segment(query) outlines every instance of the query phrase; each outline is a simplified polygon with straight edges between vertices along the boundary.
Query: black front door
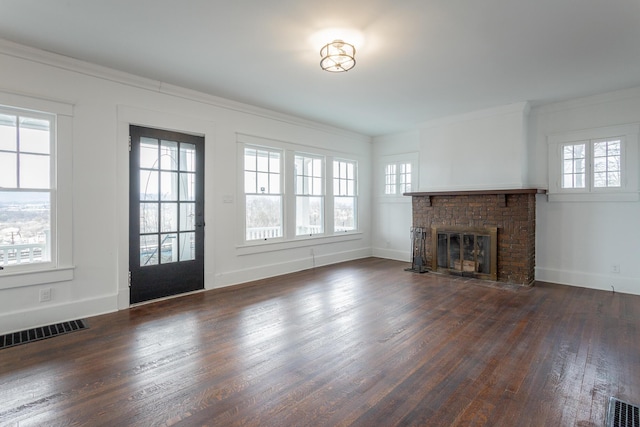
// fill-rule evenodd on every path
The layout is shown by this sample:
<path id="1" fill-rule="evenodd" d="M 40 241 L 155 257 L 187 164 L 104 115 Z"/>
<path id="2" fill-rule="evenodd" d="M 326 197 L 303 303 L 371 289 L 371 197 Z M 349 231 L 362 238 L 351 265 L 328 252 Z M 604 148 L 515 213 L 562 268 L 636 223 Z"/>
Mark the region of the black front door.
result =
<path id="1" fill-rule="evenodd" d="M 130 302 L 135 303 L 196 290 L 204 288 L 204 138 L 175 132 L 132 126 L 130 130 L 131 143 L 130 154 L 130 251 L 129 263 L 130 275 Z"/>

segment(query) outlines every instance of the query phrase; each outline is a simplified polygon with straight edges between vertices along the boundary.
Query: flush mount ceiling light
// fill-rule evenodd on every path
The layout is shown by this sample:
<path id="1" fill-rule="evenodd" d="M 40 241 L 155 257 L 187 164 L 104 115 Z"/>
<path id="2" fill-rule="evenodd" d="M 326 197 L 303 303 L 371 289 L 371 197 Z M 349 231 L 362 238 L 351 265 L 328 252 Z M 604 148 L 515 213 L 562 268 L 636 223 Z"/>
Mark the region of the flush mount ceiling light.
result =
<path id="1" fill-rule="evenodd" d="M 345 72 L 351 69 L 355 66 L 355 47 L 351 44 L 345 42 L 341 40 L 334 40 L 334 41 L 323 46 L 320 52 L 321 58 L 320 65 L 323 70 L 336 73 L 341 72 Z"/>

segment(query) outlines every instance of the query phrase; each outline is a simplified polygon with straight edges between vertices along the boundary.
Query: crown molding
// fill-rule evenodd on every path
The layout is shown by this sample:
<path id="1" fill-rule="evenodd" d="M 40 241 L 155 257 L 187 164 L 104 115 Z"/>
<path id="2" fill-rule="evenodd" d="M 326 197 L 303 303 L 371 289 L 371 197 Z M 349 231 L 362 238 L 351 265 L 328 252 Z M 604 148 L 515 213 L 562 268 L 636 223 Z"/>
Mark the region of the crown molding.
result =
<path id="1" fill-rule="evenodd" d="M 239 102 L 145 77 L 140 76 L 70 57 L 24 45 L 0 38 L 0 53 L 12 57 L 112 82 L 200 103 L 219 108 L 264 118 L 328 133 L 334 134 L 364 142 L 371 142 L 371 137 L 366 135 L 314 121 L 252 105 Z"/>

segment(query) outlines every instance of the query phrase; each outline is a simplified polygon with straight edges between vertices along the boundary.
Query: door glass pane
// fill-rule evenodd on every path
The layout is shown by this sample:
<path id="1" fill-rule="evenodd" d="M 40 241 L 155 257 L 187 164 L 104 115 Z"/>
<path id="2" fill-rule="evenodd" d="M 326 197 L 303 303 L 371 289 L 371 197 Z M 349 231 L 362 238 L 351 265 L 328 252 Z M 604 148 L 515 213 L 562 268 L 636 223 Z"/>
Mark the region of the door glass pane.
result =
<path id="1" fill-rule="evenodd" d="M 160 237 L 161 241 L 160 245 L 161 249 L 161 256 L 160 263 L 165 264 L 174 262 L 178 261 L 178 252 L 177 248 L 178 242 L 177 234 L 172 233 L 170 234 L 161 234 Z"/>
<path id="2" fill-rule="evenodd" d="M 161 141 L 160 156 L 160 165 L 161 169 L 166 170 L 177 170 L 178 148 L 178 143 L 174 141 L 168 141 L 165 140 Z"/>
<path id="3" fill-rule="evenodd" d="M 158 235 L 147 235 L 145 236 L 140 236 L 140 265 L 141 267 L 153 265 L 158 265 Z"/>
<path id="4" fill-rule="evenodd" d="M 140 203 L 140 233 L 158 233 L 158 203 Z"/>
<path id="5" fill-rule="evenodd" d="M 140 170 L 140 200 L 158 200 L 159 193 L 158 184 L 158 172 L 145 170 Z"/>
<path id="6" fill-rule="evenodd" d="M 448 268 L 448 258 L 447 253 L 448 235 L 443 233 L 438 233 L 437 238 L 437 266 L 439 267 Z"/>
<path id="7" fill-rule="evenodd" d="M 195 232 L 189 232 L 187 233 L 180 233 L 180 253 L 179 260 L 182 261 L 195 260 Z"/>
<path id="8" fill-rule="evenodd" d="M 140 140 L 140 167 L 150 169 L 159 169 L 158 158 L 158 140 L 149 138 L 143 137 Z"/>
<path id="9" fill-rule="evenodd" d="M 180 203 L 180 231 L 191 231 L 195 230 L 195 203 Z"/>
<path id="10" fill-rule="evenodd" d="M 177 231 L 178 217 L 178 203 L 161 203 L 161 232 L 168 232 Z"/>
<path id="11" fill-rule="evenodd" d="M 161 176 L 161 200 L 178 201 L 178 173 L 174 172 L 160 172 Z"/>
<path id="12" fill-rule="evenodd" d="M 475 236 L 472 234 L 463 234 L 463 257 L 462 270 L 465 272 L 475 272 Z"/>
<path id="13" fill-rule="evenodd" d="M 181 143 L 180 146 L 180 171 L 186 171 L 195 172 L 196 168 L 195 161 L 195 144 Z"/>
<path id="14" fill-rule="evenodd" d="M 180 201 L 195 201 L 195 173 L 180 173 Z"/>
<path id="15" fill-rule="evenodd" d="M 460 271 L 462 270 L 461 266 L 460 247 L 460 234 L 451 234 L 449 241 L 449 268 Z"/>
<path id="16" fill-rule="evenodd" d="M 477 272 L 485 274 L 491 274 L 491 252 L 490 248 L 491 240 L 490 236 L 477 236 L 477 261 L 478 265 Z"/>
<path id="17" fill-rule="evenodd" d="M 29 188 L 48 189 L 50 180 L 50 157 L 47 155 L 42 155 L 20 154 L 20 188 Z"/>

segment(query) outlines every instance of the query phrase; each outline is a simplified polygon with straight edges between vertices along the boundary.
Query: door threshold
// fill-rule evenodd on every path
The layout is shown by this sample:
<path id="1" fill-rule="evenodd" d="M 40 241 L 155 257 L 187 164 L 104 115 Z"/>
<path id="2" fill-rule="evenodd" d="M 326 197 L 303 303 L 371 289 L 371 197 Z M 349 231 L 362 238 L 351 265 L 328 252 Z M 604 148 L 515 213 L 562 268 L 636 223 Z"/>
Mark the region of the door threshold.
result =
<path id="1" fill-rule="evenodd" d="M 206 291 L 206 289 L 198 289 L 198 290 L 177 294 L 150 300 L 130 304 L 128 308 L 133 308 L 149 304 L 167 300 L 181 297 L 195 294 L 200 293 Z"/>

